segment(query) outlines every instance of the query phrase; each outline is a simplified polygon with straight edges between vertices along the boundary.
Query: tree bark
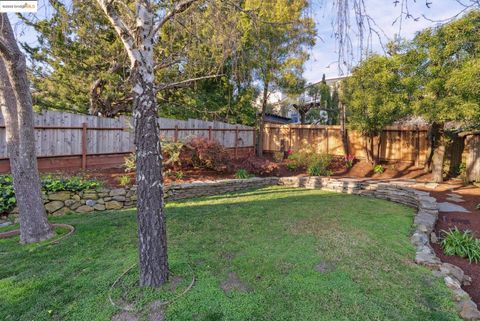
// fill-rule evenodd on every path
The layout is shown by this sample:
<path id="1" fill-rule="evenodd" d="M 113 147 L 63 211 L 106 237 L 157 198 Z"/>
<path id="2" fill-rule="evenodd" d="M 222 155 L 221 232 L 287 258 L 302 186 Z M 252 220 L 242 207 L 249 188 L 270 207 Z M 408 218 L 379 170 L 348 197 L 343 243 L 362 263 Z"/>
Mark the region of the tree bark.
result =
<path id="1" fill-rule="evenodd" d="M 371 134 L 367 134 L 366 136 L 365 151 L 367 160 L 370 164 L 375 165 L 376 161 L 375 162 L 374 149 L 374 138 L 375 136 Z"/>
<path id="2" fill-rule="evenodd" d="M 346 127 L 346 114 L 345 105 L 341 104 L 341 112 L 342 110 L 341 119 L 341 132 L 343 147 L 344 153 L 345 155 L 349 155 L 350 151 L 349 152 L 348 139 L 348 135 Z"/>
<path id="3" fill-rule="evenodd" d="M 449 147 L 450 152 L 449 177 L 455 177 L 459 175 L 461 171 L 460 167 L 462 163 L 462 156 L 465 146 L 465 137 L 461 137 L 457 134 L 453 134 L 452 141 Z"/>
<path id="4" fill-rule="evenodd" d="M 26 71 L 26 61 L 17 44 L 7 15 L 3 13 L 0 17 L 0 84 L 2 88 L 2 113 L 4 117 L 7 136 L 7 145 L 10 161 L 14 188 L 19 211 L 20 229 L 20 243 L 30 243 L 42 241 L 52 237 L 54 233 L 48 221 L 42 199 L 40 178 L 38 172 L 35 148 L 34 119 L 30 89 Z"/>
<path id="5" fill-rule="evenodd" d="M 444 130 L 444 123 L 433 123 L 432 126 L 431 150 L 431 154 L 429 158 L 429 162 L 431 167 L 432 175 L 432 180 L 435 182 L 443 182 L 443 171 L 444 161 L 446 149 L 446 144 Z"/>
<path id="6" fill-rule="evenodd" d="M 260 117 L 259 122 L 259 130 L 258 141 L 257 156 L 262 157 L 263 155 L 264 140 L 265 124 L 265 117 L 267 105 L 268 95 L 268 91 L 269 85 L 268 81 L 265 81 L 264 84 L 262 102 L 262 108 Z"/>

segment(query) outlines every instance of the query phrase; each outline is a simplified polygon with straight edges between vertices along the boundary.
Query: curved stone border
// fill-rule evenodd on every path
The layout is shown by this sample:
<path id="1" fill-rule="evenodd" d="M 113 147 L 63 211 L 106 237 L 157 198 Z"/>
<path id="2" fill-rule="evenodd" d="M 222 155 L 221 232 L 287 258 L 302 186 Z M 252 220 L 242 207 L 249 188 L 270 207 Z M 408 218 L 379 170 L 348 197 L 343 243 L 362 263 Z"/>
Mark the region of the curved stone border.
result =
<path id="1" fill-rule="evenodd" d="M 461 317 L 466 320 L 480 320 L 480 312 L 468 293 L 462 289 L 460 285 L 469 285 L 471 281 L 470 277 L 464 274 L 463 269 L 448 263 L 442 263 L 435 253 L 429 242 L 429 236 L 433 233 L 438 217 L 438 206 L 435 198 L 430 196 L 429 192 L 421 191 L 408 187 L 415 183 L 383 183 L 378 181 L 351 179 L 338 179 L 318 177 L 289 177 L 280 178 L 278 184 L 290 187 L 300 187 L 325 190 L 360 195 L 370 196 L 403 204 L 417 209 L 414 221 L 414 231 L 410 239 L 416 250 L 415 263 L 429 267 L 433 272 L 435 276 L 443 278 L 447 287 L 453 291 L 454 299 Z"/>

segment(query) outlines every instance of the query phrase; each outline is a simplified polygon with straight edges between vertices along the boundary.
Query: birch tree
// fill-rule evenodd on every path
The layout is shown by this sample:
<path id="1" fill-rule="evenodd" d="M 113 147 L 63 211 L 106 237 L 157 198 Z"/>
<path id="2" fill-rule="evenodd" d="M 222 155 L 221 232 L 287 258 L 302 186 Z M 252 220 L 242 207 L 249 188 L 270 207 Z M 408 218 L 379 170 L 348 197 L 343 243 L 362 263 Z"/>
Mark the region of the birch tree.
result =
<path id="1" fill-rule="evenodd" d="M 12 28 L 7 15 L 1 12 L 0 17 L 0 105 L 5 124 L 7 148 L 9 155 L 15 193 L 19 210 L 20 228 L 20 243 L 32 243 L 48 239 L 55 234 L 48 222 L 41 193 L 41 187 L 36 158 L 33 113 L 31 96 L 26 71 L 26 61 L 16 42 Z"/>
<path id="2" fill-rule="evenodd" d="M 130 76 L 133 100 L 133 122 L 135 132 L 137 197 L 137 214 L 139 246 L 140 285 L 156 287 L 166 283 L 169 274 L 167 252 L 166 228 L 163 195 L 162 160 L 158 121 L 157 92 L 170 88 L 180 87 L 193 81 L 212 77 L 216 75 L 205 75 L 179 81 L 169 81 L 166 75 L 161 78 L 165 83 L 156 83 L 155 73 L 176 64 L 178 69 L 196 68 L 187 60 L 178 61 L 175 50 L 166 42 L 178 28 L 184 28 L 181 18 L 194 14 L 194 8 L 205 12 L 211 9 L 212 15 L 206 23 L 213 23 L 222 17 L 229 18 L 228 8 L 237 7 L 232 2 L 220 7 L 215 6 L 222 5 L 221 1 L 182 0 L 173 2 L 163 1 L 136 0 L 132 2 L 105 0 L 95 0 L 98 4 L 121 40 L 130 62 Z M 231 35 L 222 37 L 223 45 L 213 49 L 228 53 L 233 40 Z M 190 30 L 185 36 L 194 38 L 200 36 L 200 30 Z M 224 33 L 231 30 L 225 26 L 218 26 L 217 30 Z M 211 38 L 216 38 L 218 33 L 205 35 Z"/>

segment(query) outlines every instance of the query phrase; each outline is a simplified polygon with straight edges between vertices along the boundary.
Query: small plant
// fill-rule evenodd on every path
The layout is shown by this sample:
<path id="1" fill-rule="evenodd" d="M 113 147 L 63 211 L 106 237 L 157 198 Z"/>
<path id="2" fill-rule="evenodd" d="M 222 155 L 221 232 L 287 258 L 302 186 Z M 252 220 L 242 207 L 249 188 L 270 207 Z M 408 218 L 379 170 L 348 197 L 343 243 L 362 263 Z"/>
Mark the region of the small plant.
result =
<path id="1" fill-rule="evenodd" d="M 294 163 L 288 163 L 286 166 L 289 171 L 293 171 L 297 170 L 298 166 Z"/>
<path id="2" fill-rule="evenodd" d="M 16 200 L 14 191 L 13 186 L 13 181 L 11 176 L 10 175 L 6 175 L 4 176 L 0 176 L 0 214 L 5 213 L 6 213 L 12 209 L 16 204 Z"/>
<path id="3" fill-rule="evenodd" d="M 355 160 L 355 156 L 351 155 L 346 155 L 344 156 L 345 166 L 350 169 L 351 167 L 352 169 Z"/>
<path id="4" fill-rule="evenodd" d="M 273 160 L 277 163 L 279 163 L 283 161 L 284 157 L 284 153 L 280 151 L 275 151 L 273 154 Z"/>
<path id="5" fill-rule="evenodd" d="M 476 263 L 480 262 L 480 239 L 475 238 L 470 230 L 461 231 L 456 227 L 453 229 L 451 229 L 447 232 L 443 231 L 445 234 L 445 236 L 441 243 L 443 250 L 445 254 L 451 256 L 455 255 L 466 258 L 471 262 L 469 263 L 475 262 Z"/>
<path id="6" fill-rule="evenodd" d="M 129 185 L 130 185 L 131 181 L 131 177 L 127 175 L 123 175 L 117 178 L 119 185 L 125 187 Z"/>
<path id="7" fill-rule="evenodd" d="M 246 179 L 251 177 L 251 175 L 247 170 L 243 169 L 238 169 L 235 174 L 235 178 L 240 179 Z"/>
<path id="8" fill-rule="evenodd" d="M 100 182 L 93 180 L 87 180 L 83 178 L 79 177 L 59 178 L 50 175 L 43 177 L 41 181 L 42 185 L 42 189 L 46 192 L 69 191 L 76 192 L 89 189 L 93 189 L 97 188 L 101 186 Z"/>
<path id="9" fill-rule="evenodd" d="M 135 171 L 136 167 L 136 157 L 135 153 L 132 153 L 130 154 L 124 158 L 124 164 L 123 166 L 125 170 L 126 173 Z"/>
<path id="10" fill-rule="evenodd" d="M 373 170 L 375 174 L 380 174 L 384 172 L 385 170 L 385 169 L 383 165 L 378 164 L 374 166 Z"/>
<path id="11" fill-rule="evenodd" d="M 176 179 L 180 179 L 184 178 L 184 172 L 182 171 L 176 171 L 175 173 L 175 177 Z"/>
<path id="12" fill-rule="evenodd" d="M 480 210 L 480 203 L 476 205 L 476 209 L 479 210 Z"/>

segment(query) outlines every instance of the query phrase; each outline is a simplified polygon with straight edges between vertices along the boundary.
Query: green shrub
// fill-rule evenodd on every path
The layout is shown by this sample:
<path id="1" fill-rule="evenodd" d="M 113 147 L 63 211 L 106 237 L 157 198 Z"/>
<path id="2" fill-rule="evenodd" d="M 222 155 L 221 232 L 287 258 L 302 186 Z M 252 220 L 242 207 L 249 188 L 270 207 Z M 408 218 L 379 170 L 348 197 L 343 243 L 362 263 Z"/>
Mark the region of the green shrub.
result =
<path id="1" fill-rule="evenodd" d="M 446 232 L 445 231 L 445 236 L 441 243 L 443 250 L 445 254 L 451 256 L 455 255 L 466 258 L 471 262 L 469 263 L 475 262 L 476 263 L 480 262 L 480 239 L 474 238 L 473 234 L 468 230 L 461 232 L 457 227 Z"/>
<path id="2" fill-rule="evenodd" d="M 378 164 L 376 165 L 375 165 L 373 169 L 374 173 L 379 174 L 383 173 L 385 170 L 384 166 L 379 164 Z"/>
<path id="3" fill-rule="evenodd" d="M 89 189 L 93 189 L 97 188 L 101 186 L 100 182 L 92 180 L 86 180 L 80 177 L 59 178 L 49 175 L 42 178 L 42 188 L 45 192 L 49 192 L 66 191 L 76 192 Z"/>
<path id="4" fill-rule="evenodd" d="M 252 176 L 247 170 L 243 169 L 238 169 L 235 174 L 235 178 L 240 179 L 246 179 L 251 177 Z"/>
<path id="5" fill-rule="evenodd" d="M 131 172 L 135 171 L 136 167 L 136 157 L 135 153 L 132 153 L 130 154 L 124 158 L 124 164 L 123 166 L 125 170 L 125 172 Z"/>
<path id="6" fill-rule="evenodd" d="M 180 179 L 184 178 L 184 172 L 182 171 L 176 171 L 175 174 L 176 179 Z"/>
<path id="7" fill-rule="evenodd" d="M 284 158 L 284 153 L 280 151 L 275 151 L 273 154 L 273 160 L 278 163 L 282 162 Z"/>
<path id="8" fill-rule="evenodd" d="M 288 163 L 286 166 L 288 170 L 293 171 L 297 170 L 298 166 L 294 163 Z"/>
<path id="9" fill-rule="evenodd" d="M 331 156 L 330 156 L 326 154 L 316 154 L 312 156 L 311 156 L 309 160 L 309 162 L 307 166 L 307 171 L 308 175 L 313 176 L 328 176 L 332 174 L 330 170 L 329 171 L 329 167 L 331 163 Z"/>
<path id="10" fill-rule="evenodd" d="M 8 175 L 4 175 L 6 176 L 0 176 L 0 213 L 5 213 L 9 211 L 15 207 L 16 203 L 15 193 L 14 193 L 12 177 Z"/>
<path id="11" fill-rule="evenodd" d="M 131 177 L 127 175 L 123 175 L 117 178 L 117 179 L 119 183 L 119 185 L 124 187 L 128 186 L 131 182 Z"/>

